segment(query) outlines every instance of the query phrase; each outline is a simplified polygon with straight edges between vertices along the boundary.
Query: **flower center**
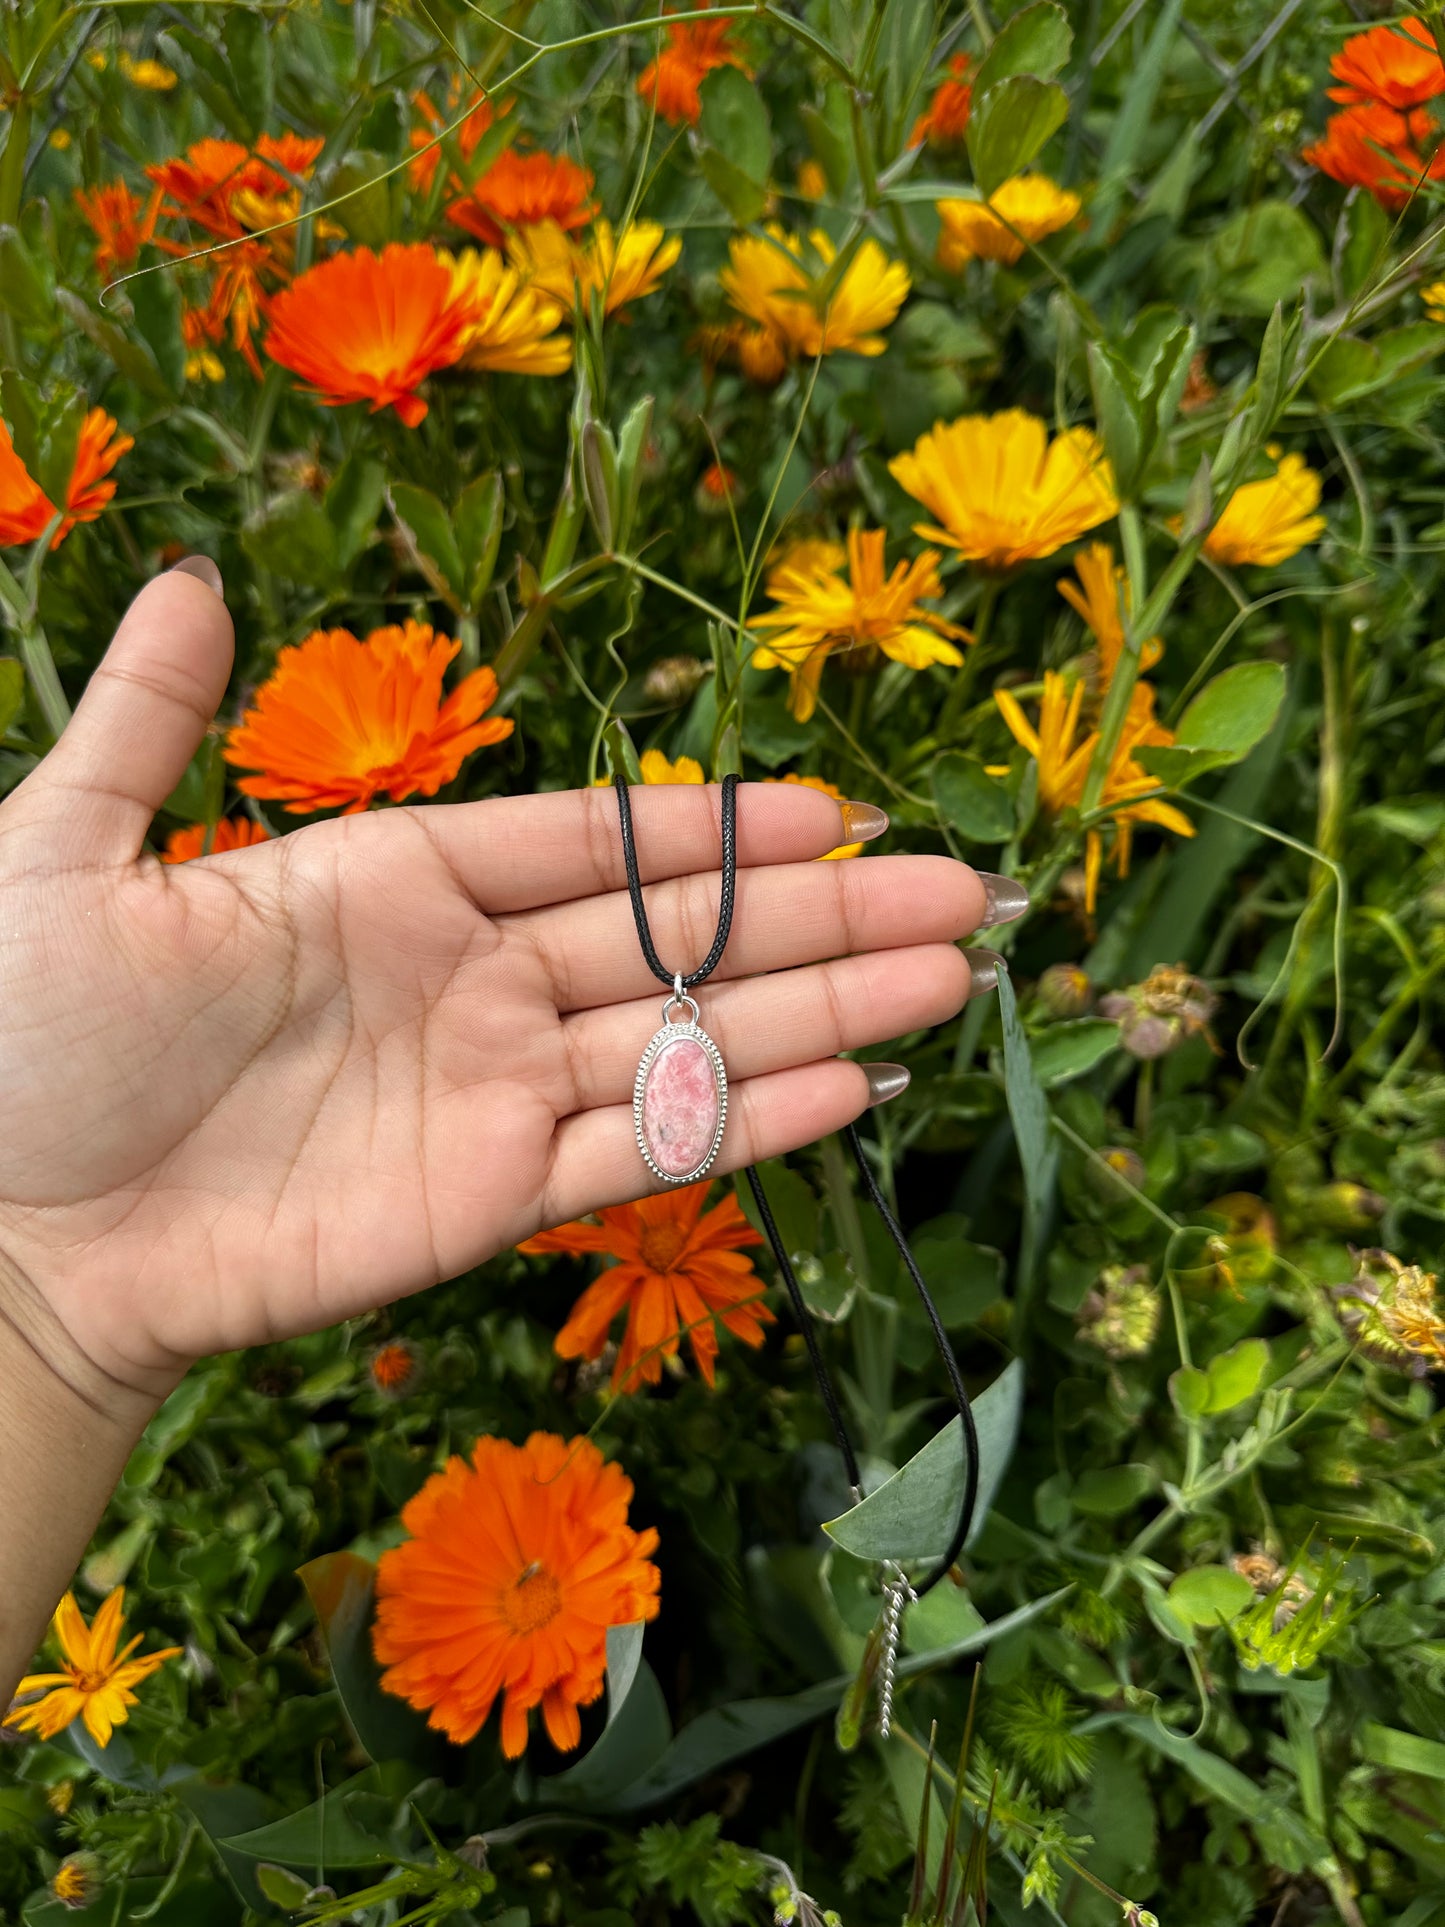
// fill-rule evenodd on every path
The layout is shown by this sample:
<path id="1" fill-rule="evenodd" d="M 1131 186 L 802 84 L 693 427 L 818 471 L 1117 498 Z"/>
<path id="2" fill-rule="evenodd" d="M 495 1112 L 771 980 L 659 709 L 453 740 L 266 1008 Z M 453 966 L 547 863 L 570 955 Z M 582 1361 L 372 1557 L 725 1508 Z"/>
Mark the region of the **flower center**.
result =
<path id="1" fill-rule="evenodd" d="M 561 1610 L 561 1590 L 557 1580 L 540 1562 L 534 1562 L 525 1568 L 513 1585 L 504 1593 L 502 1603 L 504 1616 L 511 1630 L 518 1635 L 531 1634 L 551 1622 Z"/>
<path id="2" fill-rule="evenodd" d="M 687 1241 L 687 1233 L 676 1225 L 665 1224 L 645 1228 L 641 1233 L 639 1243 L 644 1262 L 650 1270 L 659 1273 L 666 1273 L 672 1270 Z"/>

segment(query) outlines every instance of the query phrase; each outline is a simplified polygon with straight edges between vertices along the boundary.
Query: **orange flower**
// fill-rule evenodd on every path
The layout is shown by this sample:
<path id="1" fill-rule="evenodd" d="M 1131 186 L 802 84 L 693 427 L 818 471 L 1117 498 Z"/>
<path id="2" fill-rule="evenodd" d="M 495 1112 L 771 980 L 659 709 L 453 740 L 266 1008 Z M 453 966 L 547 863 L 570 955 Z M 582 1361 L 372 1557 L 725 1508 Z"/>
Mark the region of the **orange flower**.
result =
<path id="1" fill-rule="evenodd" d="M 940 81 L 926 110 L 915 122 L 909 141 L 910 148 L 922 145 L 925 141 L 941 147 L 955 146 L 964 139 L 971 113 L 971 84 L 966 77 L 971 67 L 970 56 L 961 53 L 953 56 L 949 64 L 949 76 Z"/>
<path id="2" fill-rule="evenodd" d="M 477 181 L 468 194 L 448 205 L 447 218 L 490 246 L 504 247 L 508 230 L 550 222 L 566 232 L 586 225 L 595 210 L 591 198 L 594 175 L 567 157 L 540 152 L 523 155 L 509 147 Z"/>
<path id="3" fill-rule="evenodd" d="M 413 188 L 422 194 L 430 190 L 442 156 L 442 146 L 427 146 L 443 130 L 454 115 L 458 96 L 454 93 L 446 116 L 442 115 L 424 91 L 418 91 L 411 99 L 427 126 L 412 130 L 409 137 L 411 148 L 419 151 L 409 165 L 409 175 Z M 469 161 L 482 138 L 493 124 L 494 114 L 491 102 L 479 92 L 474 98 L 471 108 L 453 135 L 463 161 Z M 453 176 L 458 186 L 464 185 Z"/>
<path id="4" fill-rule="evenodd" d="M 455 777 L 468 754 L 511 735 L 514 723 L 504 718 L 480 719 L 498 696 L 497 680 L 490 666 L 474 670 L 443 700 L 442 677 L 461 645 L 410 619 L 404 625 L 379 628 L 361 642 L 347 630 L 316 631 L 300 645 L 281 649 L 273 675 L 262 685 L 240 724 L 230 731 L 223 754 L 231 765 L 262 772 L 239 781 L 243 794 L 282 801 L 293 815 L 337 806 L 356 814 L 383 793 L 398 803 L 416 792 L 429 796 Z"/>
<path id="5" fill-rule="evenodd" d="M 399 1398 L 415 1388 L 421 1372 L 421 1356 L 416 1347 L 404 1339 L 397 1337 L 378 1347 L 371 1357 L 369 1375 L 375 1388 L 389 1398 Z"/>
<path id="6" fill-rule="evenodd" d="M 418 388 L 431 373 L 455 363 L 464 351 L 472 318 L 470 305 L 448 265 L 430 245 L 390 243 L 377 255 L 366 247 L 337 255 L 305 272 L 273 299 L 265 348 L 270 357 L 311 383 L 325 406 L 368 399 L 373 414 L 390 404 L 409 428 L 418 425 L 428 410 Z"/>
<path id="7" fill-rule="evenodd" d="M 536 1432 L 520 1447 L 495 1437 L 477 1440 L 469 1464 L 455 1455 L 404 1507 L 400 1517 L 411 1538 L 382 1554 L 377 1566 L 373 1645 L 385 1689 L 428 1714 L 428 1724 L 461 1745 L 473 1739 L 503 1696 L 500 1737 L 504 1755 L 515 1760 L 527 1748 L 529 1711 L 540 1704 L 548 1736 L 558 1750 L 569 1751 L 580 1743 L 579 1707 L 599 1699 L 605 1678 L 607 1629 L 656 1617 L 660 1574 L 649 1556 L 659 1543 L 655 1530 L 636 1531 L 626 1523 L 633 1485 L 589 1440 Z"/>
<path id="8" fill-rule="evenodd" d="M 96 236 L 95 264 L 98 274 L 105 277 L 130 265 L 137 257 L 142 246 L 152 240 L 162 194 L 157 188 L 144 203 L 121 179 L 110 183 L 76 190 L 75 199 L 80 212 Z"/>
<path id="9" fill-rule="evenodd" d="M 613 1320 L 626 1309 L 627 1325 L 611 1378 L 615 1391 L 659 1381 L 663 1356 L 675 1356 L 685 1329 L 704 1382 L 712 1386 L 717 1352 L 716 1319 L 750 1346 L 762 1344 L 762 1324 L 773 1322 L 773 1315 L 761 1301 L 762 1286 L 741 1248 L 762 1244 L 731 1192 L 711 1212 L 701 1213 L 709 1184 L 703 1181 L 631 1204 L 600 1210 L 597 1223 L 574 1222 L 531 1238 L 517 1248 L 524 1253 L 610 1254 L 620 1261 L 602 1272 L 581 1296 L 554 1343 L 559 1357 L 596 1359 L 603 1352 Z"/>
<path id="10" fill-rule="evenodd" d="M 1445 73 L 1431 29 L 1418 18 L 1409 18 L 1377 26 L 1348 38 L 1330 60 L 1330 72 L 1342 85 L 1329 90 L 1331 99 L 1348 104 L 1378 103 L 1401 111 L 1419 106 L 1445 91 Z"/>
<path id="11" fill-rule="evenodd" d="M 253 846 L 271 840 L 269 832 L 261 825 L 245 817 L 237 819 L 222 818 L 215 824 L 210 853 L 217 854 Z M 206 824 L 197 823 L 174 831 L 169 837 L 162 855 L 162 861 L 173 864 L 197 859 L 205 853 Z"/>
<path id="12" fill-rule="evenodd" d="M 89 410 L 81 428 L 66 494 L 66 515 L 50 544 L 57 548 L 77 522 L 94 521 L 115 493 L 116 483 L 108 475 L 122 456 L 134 446 L 134 438 L 118 431 L 117 421 L 100 408 Z M 55 508 L 15 453 L 6 424 L 0 419 L 0 547 L 21 545 L 38 539 L 55 514 Z"/>
<path id="13" fill-rule="evenodd" d="M 649 64 L 638 79 L 637 90 L 642 99 L 655 104 L 658 116 L 671 124 L 696 124 L 701 116 L 700 82 L 715 68 L 729 64 L 749 73 L 742 51 L 732 40 L 732 19 L 667 23 L 667 45 Z"/>
<path id="14" fill-rule="evenodd" d="M 1440 133 L 1430 113 L 1422 108 L 1403 113 L 1385 105 L 1352 105 L 1329 117 L 1323 139 L 1302 151 L 1304 159 L 1343 185 L 1365 187 L 1384 207 L 1402 207 L 1423 177 L 1438 178 L 1445 169 L 1445 150 L 1436 151 Z"/>
<path id="15" fill-rule="evenodd" d="M 324 140 L 287 133 L 280 136 L 259 135 L 253 152 L 238 142 L 207 138 L 189 147 L 185 156 L 146 166 L 145 174 L 169 198 L 160 209 L 166 217 L 187 219 L 220 238 L 237 238 L 268 221 L 242 218 L 248 207 L 243 197 L 250 195 L 269 202 L 295 197 L 295 190 L 287 175 L 307 176 L 324 146 Z"/>

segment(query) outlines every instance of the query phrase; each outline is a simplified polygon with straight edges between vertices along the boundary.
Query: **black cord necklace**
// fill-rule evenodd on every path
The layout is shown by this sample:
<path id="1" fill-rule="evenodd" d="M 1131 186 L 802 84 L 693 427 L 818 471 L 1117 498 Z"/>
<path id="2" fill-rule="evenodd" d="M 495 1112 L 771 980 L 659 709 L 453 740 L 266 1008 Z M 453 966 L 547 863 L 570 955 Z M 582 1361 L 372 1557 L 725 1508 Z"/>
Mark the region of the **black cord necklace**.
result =
<path id="1" fill-rule="evenodd" d="M 722 1055 L 698 1022 L 698 1005 L 686 992 L 702 983 L 720 963 L 730 934 L 736 890 L 736 774 L 722 778 L 720 907 L 716 935 L 704 961 L 690 973 L 669 972 L 659 959 L 650 932 L 642 893 L 628 787 L 621 776 L 615 777 L 626 878 L 639 941 L 650 970 L 672 993 L 663 1006 L 663 1024 L 643 1053 L 634 1088 L 634 1123 L 640 1152 L 652 1173 L 671 1185 L 696 1181 L 710 1168 L 720 1149 L 726 1117 L 727 1087 Z M 977 1500 L 979 1447 L 970 1401 L 946 1330 L 906 1239 L 879 1186 L 854 1124 L 843 1132 L 857 1164 L 863 1188 L 894 1241 L 922 1305 L 943 1363 L 960 1419 L 965 1488 L 948 1548 L 932 1570 L 915 1585 L 896 1565 L 885 1582 L 882 1728 L 886 1737 L 891 1701 L 893 1661 L 902 1611 L 937 1585 L 951 1570 L 968 1537 Z M 762 1224 L 799 1327 L 856 1503 L 863 1497 L 857 1458 L 812 1318 L 780 1235 L 755 1166 L 744 1167 Z M 690 1019 L 680 1023 L 668 1016 L 680 1003 L 690 1007 Z"/>

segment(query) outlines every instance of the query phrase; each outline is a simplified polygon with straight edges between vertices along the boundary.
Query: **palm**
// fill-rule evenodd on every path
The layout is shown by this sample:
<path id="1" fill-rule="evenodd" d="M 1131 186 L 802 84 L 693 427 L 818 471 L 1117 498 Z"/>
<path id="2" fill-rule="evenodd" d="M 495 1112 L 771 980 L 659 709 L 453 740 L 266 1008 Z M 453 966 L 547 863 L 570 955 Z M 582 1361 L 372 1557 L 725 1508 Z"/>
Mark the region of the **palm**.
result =
<path id="1" fill-rule="evenodd" d="M 549 1224 L 650 1189 L 626 1118 L 632 1073 L 662 998 L 638 954 L 604 795 L 584 793 L 382 813 L 319 824 L 279 841 L 171 868 L 126 852 L 199 733 L 169 720 L 175 742 L 135 753 L 157 765 L 124 810 L 108 810 L 103 768 L 83 782 L 91 728 L 114 742 L 115 717 L 86 712 L 146 701 L 158 668 L 131 669 L 124 659 L 94 687 L 58 750 L 0 813 L 0 1058 L 7 1100 L 0 1132 L 0 1241 L 12 1270 L 88 1359 L 113 1378 L 152 1381 L 194 1355 L 319 1327 L 449 1276 Z M 950 942 L 979 918 L 973 874 L 936 858 L 812 864 L 839 834 L 836 807 L 812 792 L 776 789 L 747 795 L 735 936 L 705 1016 L 738 1077 L 723 1165 L 771 1154 L 844 1123 L 867 1102 L 862 1074 L 830 1055 L 947 1015 L 966 993 L 967 973 Z M 661 954 L 689 959 L 705 950 L 716 903 L 715 797 L 675 791 L 640 799 L 638 835 L 661 883 L 650 895 Z M 169 585 L 192 619 L 214 620 L 199 584 Z M 59 824 L 56 796 L 82 799 Z"/>

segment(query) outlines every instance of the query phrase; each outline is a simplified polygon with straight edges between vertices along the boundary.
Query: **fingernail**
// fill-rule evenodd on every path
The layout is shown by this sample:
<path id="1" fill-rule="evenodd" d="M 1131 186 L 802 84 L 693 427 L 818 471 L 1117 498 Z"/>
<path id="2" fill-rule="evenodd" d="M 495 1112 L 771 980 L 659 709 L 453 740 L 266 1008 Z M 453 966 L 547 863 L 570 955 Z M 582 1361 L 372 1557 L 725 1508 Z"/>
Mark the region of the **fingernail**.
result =
<path id="1" fill-rule="evenodd" d="M 889 819 L 885 811 L 870 803 L 852 800 L 845 800 L 839 805 L 844 825 L 843 843 L 870 841 L 882 835 L 889 826 Z"/>
<path id="2" fill-rule="evenodd" d="M 1012 922 L 1025 913 L 1031 903 L 1028 891 L 1015 879 L 994 873 L 976 872 L 985 890 L 985 911 L 977 927 L 985 929 Z"/>
<path id="3" fill-rule="evenodd" d="M 174 564 L 169 572 L 187 574 L 201 581 L 219 597 L 224 599 L 224 585 L 220 570 L 215 562 L 205 554 L 194 554 L 185 557 Z"/>
<path id="4" fill-rule="evenodd" d="M 987 947 L 964 948 L 963 955 L 969 965 L 971 976 L 970 997 L 981 995 L 995 989 L 998 982 L 1000 966 L 1005 962 L 1001 954 Z"/>
<path id="5" fill-rule="evenodd" d="M 905 1067 L 896 1063 L 879 1062 L 860 1065 L 867 1079 L 869 1088 L 869 1107 L 875 1107 L 890 1100 L 905 1090 L 911 1081 L 911 1072 Z"/>

